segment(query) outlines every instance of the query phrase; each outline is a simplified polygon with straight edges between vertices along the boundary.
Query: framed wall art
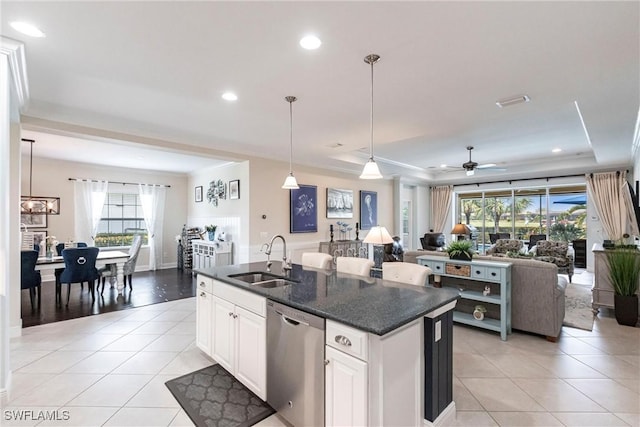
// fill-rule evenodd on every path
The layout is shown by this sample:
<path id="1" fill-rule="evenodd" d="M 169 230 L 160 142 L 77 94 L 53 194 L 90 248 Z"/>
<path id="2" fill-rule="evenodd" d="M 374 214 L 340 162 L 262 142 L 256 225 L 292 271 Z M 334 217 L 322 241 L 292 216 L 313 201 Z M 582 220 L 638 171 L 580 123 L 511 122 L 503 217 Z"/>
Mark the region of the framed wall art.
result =
<path id="1" fill-rule="evenodd" d="M 372 191 L 368 191 L 360 190 L 360 226 L 361 230 L 369 230 L 373 226 L 377 225 L 377 192 Z"/>
<path id="2" fill-rule="evenodd" d="M 308 185 L 299 185 L 299 189 L 294 189 L 290 190 L 290 233 L 300 233 L 317 232 L 317 187 Z"/>
<path id="3" fill-rule="evenodd" d="M 327 188 L 327 218 L 353 218 L 353 190 Z"/>
<path id="4" fill-rule="evenodd" d="M 195 188 L 195 202 L 202 202 L 203 200 L 203 188 L 202 186 L 198 186 L 196 187 Z"/>
<path id="5" fill-rule="evenodd" d="M 240 187 L 239 180 L 233 180 L 229 182 L 229 199 L 232 200 L 236 200 L 240 198 Z"/>
<path id="6" fill-rule="evenodd" d="M 42 231 L 37 231 L 33 232 L 34 239 L 33 241 L 34 245 L 39 245 L 40 249 L 39 256 L 45 256 L 46 252 L 46 250 L 45 239 L 47 234 L 46 230 Z M 55 253 L 55 249 L 54 247 L 54 251 Z"/>
<path id="7" fill-rule="evenodd" d="M 44 214 L 21 214 L 21 224 L 24 224 L 28 228 L 47 228 L 47 219 L 48 215 Z"/>

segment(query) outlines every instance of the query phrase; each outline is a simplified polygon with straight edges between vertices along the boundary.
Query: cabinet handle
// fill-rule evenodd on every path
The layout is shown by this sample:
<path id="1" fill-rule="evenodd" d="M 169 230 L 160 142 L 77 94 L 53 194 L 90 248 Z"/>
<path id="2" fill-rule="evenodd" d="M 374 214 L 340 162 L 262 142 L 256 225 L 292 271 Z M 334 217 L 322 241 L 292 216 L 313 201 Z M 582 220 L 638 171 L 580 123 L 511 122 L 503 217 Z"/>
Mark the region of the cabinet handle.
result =
<path id="1" fill-rule="evenodd" d="M 441 269 L 441 266 L 437 266 L 436 268 L 437 270 Z"/>
<path id="2" fill-rule="evenodd" d="M 495 274 L 497 273 L 493 272 L 490 274 L 495 277 L 497 275 Z"/>
<path id="3" fill-rule="evenodd" d="M 234 319 L 238 317 L 238 315 L 234 314 L 233 317 Z"/>
<path id="4" fill-rule="evenodd" d="M 479 271 L 475 271 L 475 274 L 479 275 L 482 273 Z"/>
<path id="5" fill-rule="evenodd" d="M 346 337 L 342 335 L 337 335 L 336 337 L 335 335 L 335 340 L 338 344 L 343 345 L 349 347 L 352 345 L 351 341 Z"/>
<path id="6" fill-rule="evenodd" d="M 330 361 L 328 360 L 324 360 L 324 364 L 325 366 L 329 365 Z"/>
<path id="7" fill-rule="evenodd" d="M 200 282 L 200 286 L 203 287 L 205 287 L 205 283 L 204 282 Z"/>
<path id="8" fill-rule="evenodd" d="M 206 297 L 206 294 L 203 292 L 201 292 L 200 296 L 202 297 Z"/>
<path id="9" fill-rule="evenodd" d="M 229 312 L 228 314 L 229 316 L 233 316 L 234 315 L 233 312 Z"/>
<path id="10" fill-rule="evenodd" d="M 458 270 L 462 268 L 461 267 L 460 265 L 454 265 L 454 268 Z"/>

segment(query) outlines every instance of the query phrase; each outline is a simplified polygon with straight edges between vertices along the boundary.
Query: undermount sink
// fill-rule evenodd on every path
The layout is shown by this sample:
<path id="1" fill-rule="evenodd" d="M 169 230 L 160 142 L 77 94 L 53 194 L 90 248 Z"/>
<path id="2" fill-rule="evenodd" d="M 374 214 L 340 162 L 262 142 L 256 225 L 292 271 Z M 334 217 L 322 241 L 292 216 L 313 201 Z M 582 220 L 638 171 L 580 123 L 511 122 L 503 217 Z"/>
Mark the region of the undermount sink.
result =
<path id="1" fill-rule="evenodd" d="M 247 273 L 233 274 L 227 277 L 240 280 L 249 284 L 265 288 L 275 288 L 297 283 L 297 281 L 267 272 L 251 272 Z"/>

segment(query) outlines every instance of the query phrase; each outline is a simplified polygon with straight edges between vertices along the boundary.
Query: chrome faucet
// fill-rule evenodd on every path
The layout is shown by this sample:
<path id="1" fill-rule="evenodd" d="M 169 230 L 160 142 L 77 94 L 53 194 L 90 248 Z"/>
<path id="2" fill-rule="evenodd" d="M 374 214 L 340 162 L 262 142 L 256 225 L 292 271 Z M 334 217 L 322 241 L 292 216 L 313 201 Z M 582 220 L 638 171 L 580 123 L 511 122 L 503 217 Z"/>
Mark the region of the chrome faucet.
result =
<path id="1" fill-rule="evenodd" d="M 267 246 L 265 253 L 268 257 L 267 264 L 267 270 L 270 271 L 271 262 L 270 257 L 274 242 L 278 238 L 282 239 L 283 245 L 283 270 L 288 271 L 286 270 L 291 270 L 292 266 L 291 267 L 291 262 L 287 257 L 287 252 L 286 241 L 283 236 L 278 234 L 278 235 L 273 236 L 270 242 L 263 245 L 263 248 Z"/>

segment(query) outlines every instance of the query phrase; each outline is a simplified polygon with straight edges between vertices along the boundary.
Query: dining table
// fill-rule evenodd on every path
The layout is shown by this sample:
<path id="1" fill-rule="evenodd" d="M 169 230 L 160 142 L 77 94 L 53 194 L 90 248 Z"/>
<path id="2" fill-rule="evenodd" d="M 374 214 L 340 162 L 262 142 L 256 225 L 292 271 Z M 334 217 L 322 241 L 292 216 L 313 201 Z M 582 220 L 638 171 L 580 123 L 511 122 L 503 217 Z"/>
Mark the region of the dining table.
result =
<path id="1" fill-rule="evenodd" d="M 128 253 L 121 251 L 101 251 L 98 254 L 96 261 L 96 268 L 99 268 L 109 264 L 115 264 L 117 273 L 116 276 L 116 285 L 119 294 L 123 293 L 124 285 L 124 265 L 129 257 Z M 37 260 L 35 269 L 38 270 L 65 268 L 65 263 L 62 256 L 54 256 L 52 257 L 39 257 Z"/>

